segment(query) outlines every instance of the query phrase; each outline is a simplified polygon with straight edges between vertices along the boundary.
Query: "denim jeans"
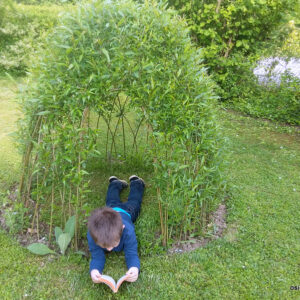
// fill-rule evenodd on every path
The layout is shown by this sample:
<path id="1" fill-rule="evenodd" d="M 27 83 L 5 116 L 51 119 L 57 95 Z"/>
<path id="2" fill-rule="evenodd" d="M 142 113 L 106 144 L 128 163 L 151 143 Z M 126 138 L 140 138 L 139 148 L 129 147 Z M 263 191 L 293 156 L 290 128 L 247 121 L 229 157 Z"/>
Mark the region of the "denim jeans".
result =
<path id="1" fill-rule="evenodd" d="M 135 222 L 140 212 L 143 194 L 144 192 L 144 185 L 141 180 L 137 179 L 130 182 L 130 191 L 127 202 L 122 203 L 120 199 L 120 193 L 123 189 L 121 181 L 115 180 L 109 184 L 106 199 L 106 206 L 113 208 L 114 207 L 118 207 L 124 210 L 130 214 L 132 222 Z"/>

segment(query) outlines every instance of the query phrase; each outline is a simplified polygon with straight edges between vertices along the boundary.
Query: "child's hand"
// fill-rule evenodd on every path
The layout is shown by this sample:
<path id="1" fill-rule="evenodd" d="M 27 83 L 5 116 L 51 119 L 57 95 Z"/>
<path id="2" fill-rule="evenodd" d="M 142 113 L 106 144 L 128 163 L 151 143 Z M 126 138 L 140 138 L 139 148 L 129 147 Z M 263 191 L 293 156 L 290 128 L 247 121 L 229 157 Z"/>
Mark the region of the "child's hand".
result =
<path id="1" fill-rule="evenodd" d="M 132 267 L 127 271 L 126 275 L 127 275 L 126 281 L 131 282 L 133 282 L 137 280 L 138 279 L 139 269 L 136 267 Z"/>
<path id="2" fill-rule="evenodd" d="M 101 276 L 100 272 L 96 269 L 93 269 L 90 274 L 91 276 L 92 281 L 95 283 L 100 283 L 101 281 Z"/>

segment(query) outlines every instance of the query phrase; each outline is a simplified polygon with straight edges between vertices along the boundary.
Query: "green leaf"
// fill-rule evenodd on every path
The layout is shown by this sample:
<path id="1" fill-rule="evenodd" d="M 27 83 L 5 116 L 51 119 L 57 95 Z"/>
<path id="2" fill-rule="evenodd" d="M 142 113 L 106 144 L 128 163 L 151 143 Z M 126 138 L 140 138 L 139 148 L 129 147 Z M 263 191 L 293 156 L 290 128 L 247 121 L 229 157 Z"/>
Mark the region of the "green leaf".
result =
<path id="1" fill-rule="evenodd" d="M 96 75 L 95 75 L 93 72 L 89 78 L 89 84 L 91 82 Z"/>
<path id="2" fill-rule="evenodd" d="M 108 62 L 110 63 L 110 59 L 108 51 L 104 48 L 102 48 L 102 51 L 103 53 L 106 57 Z"/>
<path id="3" fill-rule="evenodd" d="M 62 229 L 59 227 L 55 227 L 55 232 L 56 242 L 58 242 L 58 240 L 59 236 L 63 233 Z"/>
<path id="4" fill-rule="evenodd" d="M 238 40 L 236 44 L 236 47 L 241 47 L 242 45 L 242 41 L 240 40 Z"/>
<path id="5" fill-rule="evenodd" d="M 46 115 L 50 113 L 50 111 L 43 111 L 36 113 L 36 115 Z"/>
<path id="6" fill-rule="evenodd" d="M 189 167 L 189 165 L 183 165 L 179 166 L 178 170 L 181 170 Z"/>
<path id="7" fill-rule="evenodd" d="M 66 250 L 68 246 L 71 241 L 71 235 L 70 237 L 69 233 L 63 233 L 59 236 L 58 240 L 58 244 L 60 248 L 62 254 L 64 255 Z"/>
<path id="8" fill-rule="evenodd" d="M 56 254 L 53 250 L 50 249 L 45 245 L 41 243 L 32 243 L 34 244 L 30 244 L 27 248 L 29 251 L 35 254 L 39 255 Z"/>
<path id="9" fill-rule="evenodd" d="M 71 216 L 68 220 L 65 226 L 64 232 L 69 234 L 71 238 L 71 240 L 74 236 L 75 232 L 75 228 L 76 218 L 75 216 Z"/>

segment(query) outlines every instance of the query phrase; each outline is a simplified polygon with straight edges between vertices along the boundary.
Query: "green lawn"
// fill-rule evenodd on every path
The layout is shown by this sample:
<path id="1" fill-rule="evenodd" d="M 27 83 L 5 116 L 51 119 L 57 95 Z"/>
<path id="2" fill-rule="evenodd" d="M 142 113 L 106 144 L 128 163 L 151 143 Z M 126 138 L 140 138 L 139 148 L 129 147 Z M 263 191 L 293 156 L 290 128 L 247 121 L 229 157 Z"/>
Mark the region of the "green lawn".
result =
<path id="1" fill-rule="evenodd" d="M 0 189 L 6 189 L 10 183 L 17 179 L 18 177 L 20 158 L 13 144 L 10 136 L 15 130 L 15 123 L 20 115 L 17 109 L 17 104 L 14 98 L 15 93 L 17 89 L 16 85 L 12 83 L 7 80 L 0 80 Z"/>
<path id="2" fill-rule="evenodd" d="M 169 256 L 165 255 L 141 256 L 141 273 L 138 282 L 130 284 L 125 283 L 115 296 L 105 285 L 93 285 L 88 274 L 88 261 L 74 254 L 64 257 L 38 257 L 31 254 L 4 232 L 0 230 L 0 299 L 190 299 L 300 299 L 300 291 L 290 291 L 290 285 L 300 285 L 300 236 L 300 212 L 298 205 L 300 198 L 300 140 L 297 130 L 263 121 L 245 117 L 235 113 L 221 111 L 224 135 L 228 137 L 228 144 L 230 151 L 230 162 L 227 173 L 232 196 L 227 200 L 228 214 L 227 218 L 228 228 L 224 238 L 214 241 L 206 247 L 186 254 Z M 0 197 L 4 197 L 8 186 L 19 179 L 20 158 L 13 143 L 7 135 L 15 129 L 15 122 L 17 118 L 16 105 L 14 101 L 15 85 L 5 80 L 0 81 Z M 112 254 L 107 257 L 105 272 L 117 278 L 125 272 L 124 257 Z"/>

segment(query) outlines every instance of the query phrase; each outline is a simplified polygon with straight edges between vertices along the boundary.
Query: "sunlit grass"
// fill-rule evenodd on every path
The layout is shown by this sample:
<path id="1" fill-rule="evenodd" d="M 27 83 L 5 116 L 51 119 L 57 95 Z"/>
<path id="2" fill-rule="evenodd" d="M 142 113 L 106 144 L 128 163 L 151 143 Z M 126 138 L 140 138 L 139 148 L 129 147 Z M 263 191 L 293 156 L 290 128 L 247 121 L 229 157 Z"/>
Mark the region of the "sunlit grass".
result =
<path id="1" fill-rule="evenodd" d="M 18 108 L 17 102 L 15 100 L 15 94 L 17 90 L 17 84 L 9 80 L 0 79 L 0 145 L 0 188 L 8 188 L 9 184 L 19 180 L 20 162 L 20 156 L 18 153 L 14 140 L 12 136 L 16 129 L 16 122 L 20 115 Z"/>

